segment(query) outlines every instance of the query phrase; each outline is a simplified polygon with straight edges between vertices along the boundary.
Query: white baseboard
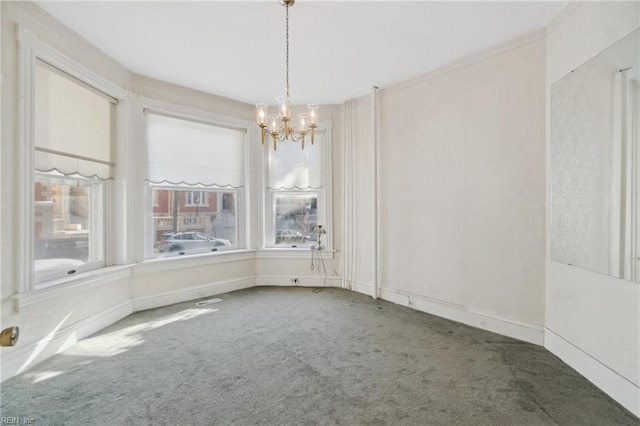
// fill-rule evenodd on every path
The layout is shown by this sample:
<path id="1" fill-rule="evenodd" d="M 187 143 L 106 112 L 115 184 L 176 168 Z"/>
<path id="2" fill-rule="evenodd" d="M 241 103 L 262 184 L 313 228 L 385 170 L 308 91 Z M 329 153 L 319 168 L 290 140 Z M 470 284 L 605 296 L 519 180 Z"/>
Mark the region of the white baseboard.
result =
<path id="1" fill-rule="evenodd" d="M 373 296 L 373 285 L 364 282 L 358 281 L 353 281 L 352 284 L 352 290 L 366 295 L 374 297 Z"/>
<path id="2" fill-rule="evenodd" d="M 2 363 L 1 380 L 3 381 L 18 374 L 56 354 L 72 346 L 80 340 L 93 334 L 116 322 L 132 313 L 132 303 L 127 301 L 60 330 L 56 330 L 38 341 L 17 348 L 13 351 L 3 356 Z"/>
<path id="3" fill-rule="evenodd" d="M 379 295 L 381 299 L 444 318 L 520 340 L 542 346 L 544 342 L 544 332 L 542 327 L 528 324 L 521 323 L 470 310 L 467 308 L 405 291 L 385 288 L 379 288 Z M 374 288 L 371 284 L 355 281 L 353 290 L 371 296 Z"/>
<path id="4" fill-rule="evenodd" d="M 248 288 L 252 287 L 256 285 L 256 276 L 248 276 L 239 278 L 211 283 L 168 292 L 135 298 L 133 300 L 133 312 L 161 307 L 192 300 Z"/>
<path id="5" fill-rule="evenodd" d="M 564 362 L 570 366 L 635 415 L 640 418 L 640 388 L 629 380 L 593 357 L 589 354 L 548 328 L 545 328 L 545 348 L 557 356 Z"/>
<path id="6" fill-rule="evenodd" d="M 322 278 L 318 276 L 299 276 L 293 277 L 289 275 L 275 276 L 277 275 L 260 275 L 256 277 L 256 286 L 289 286 L 312 287 L 342 287 L 342 277 L 332 277 Z M 297 278 L 297 282 L 292 281 Z"/>

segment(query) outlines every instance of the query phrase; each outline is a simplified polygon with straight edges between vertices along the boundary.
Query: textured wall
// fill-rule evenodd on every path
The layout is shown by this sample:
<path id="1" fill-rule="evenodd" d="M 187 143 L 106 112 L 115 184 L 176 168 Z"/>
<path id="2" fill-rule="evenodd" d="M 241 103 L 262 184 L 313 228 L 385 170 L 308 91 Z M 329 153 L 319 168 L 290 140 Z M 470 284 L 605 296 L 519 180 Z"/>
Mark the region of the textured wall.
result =
<path id="1" fill-rule="evenodd" d="M 379 103 L 381 227 L 377 230 L 380 234 L 381 268 L 380 284 L 382 289 L 413 295 L 497 318 L 538 326 L 544 322 L 544 48 L 543 33 L 532 34 L 514 43 L 412 80 L 381 90 Z M 371 105 L 362 99 L 356 102 L 354 140 L 357 158 L 356 183 L 358 201 L 357 278 L 371 285 L 374 263 L 373 257 L 372 188 Z"/>
<path id="2" fill-rule="evenodd" d="M 551 245 L 551 259 L 598 272 L 612 274 L 616 265 L 611 265 L 612 240 L 614 215 L 619 215 L 619 209 L 612 209 L 612 194 L 619 189 L 619 176 L 614 176 L 614 171 L 620 169 L 613 164 L 619 160 L 614 151 L 619 144 L 614 137 L 614 125 L 619 118 L 614 116 L 614 73 L 594 64 L 586 64 L 554 84 L 551 90 L 551 178 L 552 192 Z"/>

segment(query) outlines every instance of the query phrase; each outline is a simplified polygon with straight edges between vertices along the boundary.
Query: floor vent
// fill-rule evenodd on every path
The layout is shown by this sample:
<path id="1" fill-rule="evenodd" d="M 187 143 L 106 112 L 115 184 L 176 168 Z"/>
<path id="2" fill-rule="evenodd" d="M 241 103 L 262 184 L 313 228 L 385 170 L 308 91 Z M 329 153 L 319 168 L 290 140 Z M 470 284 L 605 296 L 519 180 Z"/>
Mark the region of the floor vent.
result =
<path id="1" fill-rule="evenodd" d="M 213 299 L 209 299 L 196 302 L 196 306 L 203 306 L 215 303 L 220 302 L 223 300 L 219 298 L 215 298 Z"/>

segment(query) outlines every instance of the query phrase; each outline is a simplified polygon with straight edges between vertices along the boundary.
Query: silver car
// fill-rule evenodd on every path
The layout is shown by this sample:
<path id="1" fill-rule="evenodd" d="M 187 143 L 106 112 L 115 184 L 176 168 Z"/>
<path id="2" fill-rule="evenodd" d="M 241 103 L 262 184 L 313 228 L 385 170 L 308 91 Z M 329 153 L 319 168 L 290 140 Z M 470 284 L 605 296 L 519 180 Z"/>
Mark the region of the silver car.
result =
<path id="1" fill-rule="evenodd" d="M 212 237 L 203 233 L 197 232 L 179 232 L 165 235 L 161 239 L 156 242 L 155 248 L 161 253 L 166 252 L 182 251 L 200 249 L 212 249 L 212 251 L 231 245 L 230 240 Z"/>
<path id="2" fill-rule="evenodd" d="M 309 237 L 297 231 L 289 229 L 281 230 L 276 232 L 276 244 L 285 243 L 304 243 L 309 240 Z"/>

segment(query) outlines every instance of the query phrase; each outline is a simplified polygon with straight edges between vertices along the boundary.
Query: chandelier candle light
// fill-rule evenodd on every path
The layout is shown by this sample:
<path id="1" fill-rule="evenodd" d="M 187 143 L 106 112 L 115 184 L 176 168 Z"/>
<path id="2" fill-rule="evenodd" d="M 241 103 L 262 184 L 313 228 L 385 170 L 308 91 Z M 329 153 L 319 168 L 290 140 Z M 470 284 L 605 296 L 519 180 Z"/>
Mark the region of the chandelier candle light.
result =
<path id="1" fill-rule="evenodd" d="M 268 114 L 268 104 L 257 104 L 257 123 L 261 130 L 261 141 L 263 145 L 267 131 L 272 137 L 274 150 L 276 150 L 278 141 L 290 140 L 301 143 L 301 148 L 304 149 L 305 136 L 310 133 L 310 138 L 312 145 L 314 142 L 314 131 L 317 126 L 317 119 L 319 106 L 316 104 L 308 104 L 308 113 L 302 113 L 298 114 L 298 127 L 292 126 L 289 91 L 289 7 L 294 6 L 295 0 L 280 0 L 280 4 L 286 8 L 286 94 L 278 97 L 277 100 L 279 106 L 279 110 L 278 114 Z"/>

